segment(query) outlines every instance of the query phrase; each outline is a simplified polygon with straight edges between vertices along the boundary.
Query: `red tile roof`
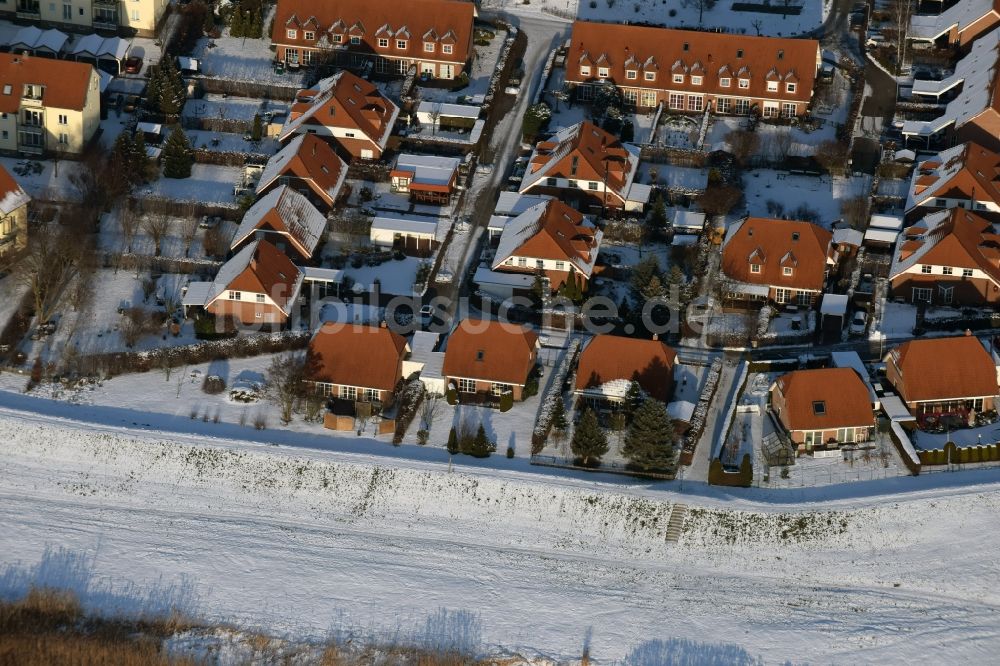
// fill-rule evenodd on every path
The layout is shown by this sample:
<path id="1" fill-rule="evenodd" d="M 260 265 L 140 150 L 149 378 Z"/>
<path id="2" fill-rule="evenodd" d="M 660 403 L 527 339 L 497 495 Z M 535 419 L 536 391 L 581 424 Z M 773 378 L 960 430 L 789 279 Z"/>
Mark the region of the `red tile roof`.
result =
<path id="1" fill-rule="evenodd" d="M 954 208 L 947 212 L 939 211 L 928 215 L 923 222 L 924 227 L 917 226 L 908 228 L 906 234 L 927 232 L 924 238 L 905 241 L 900 248 L 900 260 L 890 278 L 895 277 L 916 263 L 957 268 L 980 269 L 995 281 L 1000 284 L 1000 235 L 995 233 L 993 224 L 976 214 L 961 208 Z M 947 218 L 928 232 L 926 226 L 932 218 L 939 215 Z"/>
<path id="2" fill-rule="evenodd" d="M 317 332 L 309 343 L 309 352 L 315 356 L 309 372 L 309 380 L 342 385 L 393 391 L 402 377 L 402 363 L 406 354 L 406 339 L 387 328 L 348 324 L 326 323 Z"/>
<path id="3" fill-rule="evenodd" d="M 873 407 L 867 386 L 855 370 L 849 367 L 793 371 L 778 378 L 774 388 L 785 397 L 785 407 L 778 415 L 789 430 L 798 431 L 815 431 L 851 427 L 871 426 L 874 422 Z"/>
<path id="4" fill-rule="evenodd" d="M 573 26 L 571 49 L 567 58 L 567 82 L 597 81 L 597 67 L 608 67 L 611 80 L 620 86 L 706 93 L 722 96 L 763 98 L 801 102 L 809 102 L 819 62 L 819 45 L 816 40 L 749 36 L 741 34 L 701 32 L 654 27 L 577 21 Z M 777 92 L 767 92 L 767 80 L 780 81 Z M 738 89 L 737 78 L 749 78 L 749 89 Z M 590 65 L 590 76 L 580 75 L 580 64 Z M 673 83 L 673 73 L 685 74 L 683 83 Z M 691 75 L 703 76 L 701 85 L 691 84 Z M 645 81 L 644 72 L 655 72 L 656 81 Z M 795 92 L 787 93 L 784 83 L 796 83 Z M 719 86 L 720 78 L 730 78 L 729 88 Z M 636 79 L 626 78 L 626 70 L 636 72 Z"/>
<path id="5" fill-rule="evenodd" d="M 819 226 L 805 222 L 750 217 L 732 229 L 726 239 L 722 256 L 722 269 L 729 278 L 740 282 L 803 290 L 821 291 L 824 284 L 824 275 L 833 234 Z M 751 273 L 751 264 L 759 264 L 760 273 Z M 792 275 L 786 276 L 783 270 L 787 267 L 792 269 Z"/>
<path id="6" fill-rule="evenodd" d="M 534 362 L 538 337 L 535 332 L 524 326 L 495 321 L 465 319 L 461 322 L 448 339 L 442 373 L 449 378 L 463 378 L 517 385 L 524 385 Z"/>
<path id="7" fill-rule="evenodd" d="M 267 294 L 287 313 L 289 302 L 296 294 L 295 287 L 299 278 L 299 270 L 287 256 L 266 240 L 259 240 L 252 252 L 247 265 L 233 279 L 226 281 L 225 288 L 236 291 Z M 225 266 L 219 270 L 221 274 Z"/>
<path id="8" fill-rule="evenodd" d="M 435 60 L 462 64 L 468 60 L 471 50 L 475 5 L 471 2 L 451 0 L 407 0 L 403 2 L 386 0 L 279 0 L 272 29 L 272 43 L 296 47 L 328 48 L 334 45 L 334 34 L 344 35 L 342 44 L 347 45 L 349 35 L 361 35 L 363 51 L 396 58 L 419 59 L 431 58 Z M 389 48 L 379 48 L 376 41 L 380 37 L 389 37 Z M 435 53 L 424 52 L 424 41 L 436 43 Z M 401 50 L 396 48 L 397 39 L 405 40 L 407 48 Z M 442 44 L 452 44 L 452 54 L 444 54 Z M 287 29 L 297 30 L 296 39 L 288 39 Z M 315 37 L 311 42 L 305 39 L 305 31 L 314 32 Z"/>
<path id="9" fill-rule="evenodd" d="M 45 107 L 78 110 L 82 110 L 86 104 L 91 82 L 95 71 L 92 65 L 73 61 L 7 53 L 0 53 L 0 83 L 4 87 L 0 91 L 0 112 L 17 114 L 19 110 L 25 85 L 32 84 L 45 86 L 42 101 Z M 95 87 L 93 91 L 95 95 L 99 93 Z M 10 91 L 6 92 L 9 84 Z"/>
<path id="10" fill-rule="evenodd" d="M 912 190 L 912 207 L 920 205 L 933 205 L 934 198 L 948 198 L 962 200 L 971 200 L 974 194 L 977 201 L 991 200 L 1000 204 L 1000 155 L 975 143 L 970 142 L 943 152 L 944 160 L 939 156 L 919 163 L 914 171 Z"/>
<path id="11" fill-rule="evenodd" d="M 11 213 L 15 210 L 29 203 L 30 197 L 7 170 L 7 169 L 0 164 L 0 213 L 7 215 Z"/>
<path id="12" fill-rule="evenodd" d="M 338 197 L 347 173 L 347 165 L 340 159 L 329 145 L 315 135 L 305 134 L 297 137 L 268 161 L 257 187 L 258 194 L 269 188 L 283 176 L 291 176 L 307 184 L 310 190 L 331 207 Z"/>
<path id="13" fill-rule="evenodd" d="M 589 277 L 599 246 L 601 232 L 586 219 L 584 215 L 567 205 L 555 199 L 551 199 L 544 203 L 537 204 L 507 223 L 504 229 L 493 265 L 494 269 L 500 269 L 508 257 L 517 256 L 568 262 Z"/>
<path id="14" fill-rule="evenodd" d="M 899 370 L 900 380 L 896 387 L 905 402 L 933 401 L 993 396 L 998 394 L 997 369 L 990 355 L 976 337 L 969 335 L 949 338 L 915 339 L 904 343 L 890 352 L 889 361 Z"/>
<path id="15" fill-rule="evenodd" d="M 673 388 L 673 373 L 676 360 L 676 352 L 664 342 L 607 335 L 595 335 L 581 353 L 578 364 L 575 388 L 579 390 L 598 387 L 608 382 L 616 380 L 636 381 L 647 394 L 663 402 L 670 401 Z"/>

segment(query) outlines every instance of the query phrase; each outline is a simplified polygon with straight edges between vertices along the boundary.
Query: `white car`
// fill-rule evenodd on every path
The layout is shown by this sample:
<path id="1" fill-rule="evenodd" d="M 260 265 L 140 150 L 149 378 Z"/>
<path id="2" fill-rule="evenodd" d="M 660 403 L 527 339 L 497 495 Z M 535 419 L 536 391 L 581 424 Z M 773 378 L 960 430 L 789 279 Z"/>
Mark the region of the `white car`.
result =
<path id="1" fill-rule="evenodd" d="M 441 283 L 447 284 L 452 282 L 454 277 L 451 271 L 444 269 L 440 269 L 436 277 L 436 282 Z"/>
<path id="2" fill-rule="evenodd" d="M 864 334 L 867 324 L 867 312 L 858 309 L 855 313 L 849 328 L 850 333 L 856 335 L 860 335 Z"/>
<path id="3" fill-rule="evenodd" d="M 493 172 L 493 164 L 479 164 L 476 169 L 477 174 L 488 175 Z"/>

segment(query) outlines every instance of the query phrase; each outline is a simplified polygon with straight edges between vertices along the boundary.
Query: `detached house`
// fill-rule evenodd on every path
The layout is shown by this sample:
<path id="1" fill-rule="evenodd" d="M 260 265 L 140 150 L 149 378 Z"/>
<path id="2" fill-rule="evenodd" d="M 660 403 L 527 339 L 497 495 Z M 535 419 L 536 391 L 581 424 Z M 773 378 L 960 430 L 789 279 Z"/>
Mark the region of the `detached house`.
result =
<path id="1" fill-rule="evenodd" d="M 341 197 L 348 169 L 346 163 L 340 159 L 329 145 L 314 135 L 304 134 L 298 136 L 276 154 L 269 159 L 256 188 L 258 196 L 285 185 L 299 192 L 322 211 L 329 211 Z"/>
<path id="2" fill-rule="evenodd" d="M 232 241 L 231 249 L 235 251 L 255 239 L 266 239 L 284 253 L 302 264 L 312 259 L 325 234 L 327 222 L 326 217 L 303 195 L 286 185 L 282 185 L 269 192 L 248 209 Z"/>
<path id="3" fill-rule="evenodd" d="M 318 330 L 309 343 L 310 361 L 307 380 L 320 395 L 338 399 L 353 401 L 378 402 L 387 407 L 392 404 L 396 389 L 403 377 L 403 363 L 409 350 L 406 339 L 384 326 L 379 327 L 336 323 L 326 323 Z"/>
<path id="4" fill-rule="evenodd" d="M 984 305 L 1000 303 L 1000 238 L 991 222 L 961 207 L 931 213 L 912 226 L 904 230 L 897 241 L 889 276 L 892 296 L 904 299 L 908 302 L 947 305 Z"/>
<path id="5" fill-rule="evenodd" d="M 920 162 L 914 170 L 906 202 L 906 217 L 911 220 L 918 218 L 930 211 L 958 207 L 964 208 L 986 215 L 1000 215 L 1000 154 L 971 142 L 948 149 L 929 159 Z"/>
<path id="6" fill-rule="evenodd" d="M 728 288 L 732 296 L 746 300 L 769 300 L 779 304 L 794 304 L 810 308 L 824 288 L 829 269 L 836 263 L 836 252 L 832 245 L 832 234 L 827 230 L 808 222 L 758 218 L 750 217 L 730 227 L 723 244 L 721 268 L 729 281 Z"/>
<path id="7" fill-rule="evenodd" d="M 578 210 L 610 210 L 642 211 L 650 196 L 650 186 L 634 183 L 639 160 L 639 147 L 623 143 L 618 138 L 588 121 L 583 121 L 560 131 L 550 139 L 538 143 L 532 154 L 520 188 L 521 194 L 546 194 L 558 197 Z"/>
<path id="8" fill-rule="evenodd" d="M 600 405 L 620 405 L 624 400 L 633 381 L 637 383 L 644 393 L 664 403 L 668 402 L 673 395 L 676 354 L 672 348 L 657 339 L 647 340 L 608 335 L 596 335 L 589 341 L 580 354 L 573 394 L 579 399 Z"/>
<path id="9" fill-rule="evenodd" d="M 13 254 L 22 250 L 27 246 L 28 240 L 27 214 L 30 198 L 24 190 L 4 167 L 0 164 L 0 260 L 10 258 Z"/>
<path id="10" fill-rule="evenodd" d="M 442 371 L 447 385 L 453 388 L 461 395 L 485 394 L 498 397 L 510 392 L 515 400 L 522 400 L 524 388 L 535 365 L 537 357 L 538 335 L 527 327 L 498 321 L 465 319 L 459 324 L 448 339 Z"/>
<path id="11" fill-rule="evenodd" d="M 592 99 L 598 86 L 610 82 L 620 89 L 626 102 L 640 108 L 651 108 L 661 104 L 673 112 L 703 113 L 709 109 L 722 114 L 748 115 L 754 109 L 764 117 L 793 117 L 805 115 L 812 96 L 815 77 L 821 63 L 821 52 L 817 40 L 763 37 L 736 34 L 679 30 L 665 28 L 577 21 L 573 26 L 570 51 L 566 59 L 566 82 L 576 87 L 578 99 Z"/>
<path id="12" fill-rule="evenodd" d="M 62 153 L 77 154 L 83 152 L 100 125 L 100 85 L 98 73 L 91 64 L 33 56 L 2 53 L 0 57 L 0 151 L 33 155 L 40 155 L 57 151 Z"/>
<path id="13" fill-rule="evenodd" d="M 507 222 L 503 229 L 492 265 L 492 270 L 502 272 L 542 274 L 548 278 L 553 292 L 570 280 L 575 280 L 585 292 L 593 272 L 604 233 L 579 212 L 554 198 L 545 202 L 536 204 Z"/>
<path id="14" fill-rule="evenodd" d="M 473 24 L 476 9 L 474 3 L 457 0 L 407 0 L 403 2 L 387 0 L 278 0 L 271 38 L 278 59 L 291 67 L 304 66 L 333 59 L 338 66 L 359 69 L 372 61 L 376 73 L 405 75 L 412 67 L 417 74 L 444 79 L 453 79 L 463 72 L 471 55 Z"/>
<path id="15" fill-rule="evenodd" d="M 0 15 L 20 21 L 29 21 L 46 26 L 54 25 L 79 31 L 90 28 L 103 31 L 120 31 L 147 37 L 154 36 L 158 24 L 165 14 L 170 0 L 130 0 L 123 2 L 108 0 L 76 0 L 58 3 L 41 0 L 4 0 L 0 5 Z"/>
<path id="16" fill-rule="evenodd" d="M 410 202 L 447 206 L 458 187 L 458 173 L 461 162 L 459 158 L 437 156 L 404 154 L 398 156 L 397 161 L 390 173 L 390 182 L 392 191 L 409 195 Z"/>
<path id="17" fill-rule="evenodd" d="M 195 297 L 201 301 L 205 310 L 218 317 L 231 317 L 245 325 L 268 325 L 274 327 L 283 326 L 292 314 L 300 293 L 303 281 L 303 274 L 283 253 L 266 240 L 256 240 L 245 247 L 221 267 L 214 281 L 210 283 L 191 283 L 183 303 L 190 306 Z"/>
<path id="18" fill-rule="evenodd" d="M 771 407 L 793 443 L 806 451 L 838 446 L 844 443 L 866 442 L 872 439 L 875 429 L 875 417 L 868 387 L 854 368 L 847 367 L 795 371 L 779 377 L 770 389 Z"/>
<path id="19" fill-rule="evenodd" d="M 992 356 L 975 336 L 968 335 L 959 337 L 916 339 L 904 343 L 891 351 L 886 358 L 886 377 L 921 424 L 929 418 L 938 419 L 944 414 L 967 419 L 970 412 L 988 411 L 995 408 L 994 399 L 998 392 L 998 372 Z"/>
<path id="20" fill-rule="evenodd" d="M 331 138 L 351 157 L 365 159 L 379 159 L 384 151 L 399 113 L 399 108 L 379 91 L 373 84 L 347 71 L 341 71 L 333 76 L 322 80 L 313 88 L 299 91 L 291 108 L 289 119 L 282 129 L 279 139 L 284 141 L 298 134 L 308 133 Z"/>

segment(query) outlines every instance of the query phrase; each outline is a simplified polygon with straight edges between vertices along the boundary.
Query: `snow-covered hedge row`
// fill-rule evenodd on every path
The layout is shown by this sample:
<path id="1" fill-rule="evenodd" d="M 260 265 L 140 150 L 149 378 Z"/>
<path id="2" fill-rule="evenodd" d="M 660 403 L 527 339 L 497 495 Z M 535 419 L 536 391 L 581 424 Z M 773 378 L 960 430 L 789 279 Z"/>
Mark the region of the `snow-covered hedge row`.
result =
<path id="1" fill-rule="evenodd" d="M 400 392 L 398 411 L 396 418 L 395 429 L 392 442 L 396 445 L 401 444 L 406 431 L 417 413 L 424 398 L 425 394 L 423 382 L 416 378 L 406 384 Z"/>
<path id="2" fill-rule="evenodd" d="M 495 70 L 490 80 L 482 107 L 487 114 L 492 105 L 493 100 L 500 86 L 500 83 L 505 74 L 511 50 L 514 44 L 519 30 L 514 26 L 504 23 L 498 23 L 498 26 L 505 30 L 507 34 L 503 48 L 501 50 Z"/>
<path id="3" fill-rule="evenodd" d="M 717 389 L 721 375 L 723 362 L 721 358 L 717 358 L 713 362 L 708 374 L 698 403 L 693 413 L 690 423 L 690 428 L 685 435 L 684 450 L 693 451 L 704 429 L 709 407 Z"/>
<path id="4" fill-rule="evenodd" d="M 551 429 L 555 404 L 558 398 L 562 394 L 563 386 L 576 357 L 579 346 L 579 339 L 573 339 L 556 372 L 542 401 L 532 435 L 532 455 L 537 454 L 544 446 L 545 441 Z"/>

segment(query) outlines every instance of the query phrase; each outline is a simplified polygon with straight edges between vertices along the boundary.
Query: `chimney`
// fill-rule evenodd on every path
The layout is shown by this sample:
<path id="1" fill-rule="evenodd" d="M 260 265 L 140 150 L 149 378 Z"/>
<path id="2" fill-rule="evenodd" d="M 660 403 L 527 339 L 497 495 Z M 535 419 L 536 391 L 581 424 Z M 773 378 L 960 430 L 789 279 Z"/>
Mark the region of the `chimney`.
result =
<path id="1" fill-rule="evenodd" d="M 654 341 L 658 341 L 659 338 L 657 333 L 654 333 L 652 339 Z"/>
<path id="2" fill-rule="evenodd" d="M 970 329 L 966 329 L 965 332 L 965 336 L 970 337 L 972 336 L 972 333 Z"/>
<path id="3" fill-rule="evenodd" d="M 387 328 L 387 324 L 385 320 L 383 319 L 380 323 L 380 327 L 381 329 L 385 329 Z"/>

